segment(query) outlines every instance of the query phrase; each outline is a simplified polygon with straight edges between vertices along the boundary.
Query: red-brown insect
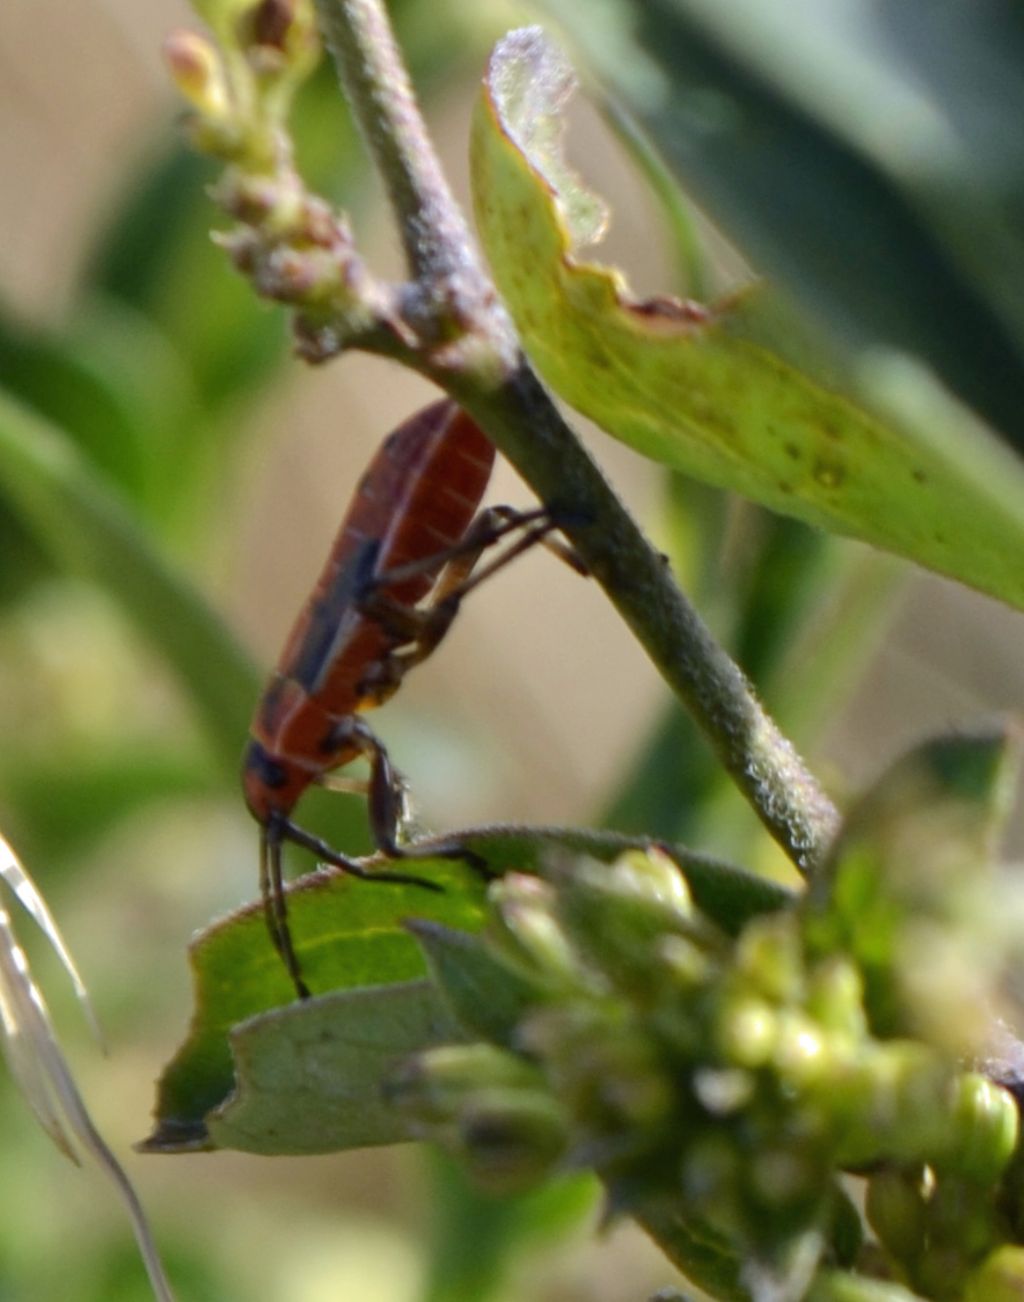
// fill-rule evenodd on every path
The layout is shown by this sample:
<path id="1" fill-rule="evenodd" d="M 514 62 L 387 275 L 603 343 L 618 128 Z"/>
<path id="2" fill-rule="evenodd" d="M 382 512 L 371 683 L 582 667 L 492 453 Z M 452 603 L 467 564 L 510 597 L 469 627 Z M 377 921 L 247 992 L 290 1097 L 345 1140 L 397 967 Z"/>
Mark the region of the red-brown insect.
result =
<path id="1" fill-rule="evenodd" d="M 362 478 L 312 596 L 301 613 L 257 707 L 242 771 L 246 805 L 261 827 L 260 879 L 269 932 L 301 996 L 307 995 L 288 927 L 281 869 L 281 842 L 291 841 L 355 875 L 433 887 L 432 883 L 403 873 L 371 873 L 293 823 L 292 812 L 308 786 L 361 755 L 370 760 L 369 813 L 376 845 L 392 859 L 404 856 L 396 840 L 404 812 L 404 790 L 382 746 L 359 714 L 391 697 L 407 670 L 430 654 L 447 631 L 465 593 L 505 561 L 547 534 L 553 525 L 546 510 L 518 513 L 502 507 L 477 515 L 493 467 L 494 447 L 475 423 L 452 402 L 445 399 L 416 414 L 388 437 Z M 469 576 L 482 550 L 517 528 L 524 530 L 516 543 L 488 567 Z M 474 859 L 455 845 L 440 854 Z M 431 606 L 416 608 L 436 588 Z"/>

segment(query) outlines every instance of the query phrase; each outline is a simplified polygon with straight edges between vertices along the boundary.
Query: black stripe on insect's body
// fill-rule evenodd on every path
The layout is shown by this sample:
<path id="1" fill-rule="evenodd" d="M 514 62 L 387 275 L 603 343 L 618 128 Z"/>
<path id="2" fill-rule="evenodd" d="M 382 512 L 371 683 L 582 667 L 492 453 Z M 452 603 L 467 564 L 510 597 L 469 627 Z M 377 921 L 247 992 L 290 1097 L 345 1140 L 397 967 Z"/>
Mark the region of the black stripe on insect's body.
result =
<path id="1" fill-rule="evenodd" d="M 318 744 L 318 749 L 322 755 L 332 755 L 352 744 L 354 732 L 358 726 L 352 716 L 347 716 L 331 723 L 327 730 L 321 738 Z"/>
<path id="2" fill-rule="evenodd" d="M 248 744 L 244 758 L 244 767 L 246 772 L 256 774 L 267 789 L 275 790 L 284 786 L 288 780 L 288 772 L 282 763 L 267 751 L 261 743 L 253 738 Z"/>
<path id="3" fill-rule="evenodd" d="M 377 538 L 362 541 L 347 563 L 337 570 L 326 593 L 315 602 L 310 613 L 309 624 L 295 659 L 283 672 L 311 695 L 316 692 L 325 673 L 335 661 L 335 650 L 344 614 L 355 609 L 370 587 L 381 545 Z"/>

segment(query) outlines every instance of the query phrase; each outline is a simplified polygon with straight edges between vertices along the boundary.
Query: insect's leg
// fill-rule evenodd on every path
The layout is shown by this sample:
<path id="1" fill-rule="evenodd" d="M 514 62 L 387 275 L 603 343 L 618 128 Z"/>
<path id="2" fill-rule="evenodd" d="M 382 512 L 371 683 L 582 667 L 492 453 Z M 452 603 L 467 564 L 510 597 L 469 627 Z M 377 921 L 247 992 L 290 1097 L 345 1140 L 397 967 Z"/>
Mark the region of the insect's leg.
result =
<path id="1" fill-rule="evenodd" d="M 467 595 L 484 582 L 535 545 L 546 540 L 547 536 L 555 526 L 546 512 L 536 522 L 529 524 L 515 542 L 487 563 L 466 573 L 460 572 L 458 565 L 451 566 L 443 573 L 430 603 L 422 613 L 423 617 L 420 631 L 413 646 L 399 653 L 405 661 L 403 672 L 430 656 L 446 635 Z"/>
<path id="2" fill-rule="evenodd" d="M 483 552 L 509 534 L 539 521 L 548 515 L 544 508 L 523 513 L 505 505 L 485 509 L 476 517 L 461 540 L 451 546 L 403 565 L 383 571 L 369 580 L 359 598 L 359 611 L 382 626 L 398 643 L 414 643 L 419 641 L 427 611 L 405 603 L 393 596 L 388 589 L 426 573 L 439 576 L 432 605 L 442 596 L 467 581 Z"/>
<path id="3" fill-rule="evenodd" d="M 518 530 L 528 532 L 530 537 L 521 550 L 526 550 L 538 542 L 583 577 L 590 577 L 589 567 L 571 544 L 549 536 L 570 521 L 567 513 L 556 508 L 540 507 L 525 511 L 507 506 L 495 506 L 481 511 L 471 525 L 441 577 L 441 587 L 453 588 L 467 582 L 481 553 L 508 535 Z M 506 562 L 505 554 L 494 561 L 483 577 L 501 568 Z M 469 555 L 468 564 L 460 564 L 459 552 L 464 548 Z M 475 573 L 469 587 L 476 586 L 477 578 Z M 513 549 L 512 554 L 519 555 L 519 549 Z"/>
<path id="4" fill-rule="evenodd" d="M 305 983 L 294 947 L 287 915 L 287 904 L 284 889 L 281 854 L 281 823 L 275 820 L 261 829 L 260 848 L 260 889 L 267 929 L 273 944 L 282 959 L 300 1000 L 309 998 L 311 992 Z"/>
<path id="5" fill-rule="evenodd" d="M 368 795 L 368 808 L 371 830 L 378 849 L 390 859 L 410 858 L 410 851 L 397 840 L 406 816 L 406 800 L 404 784 L 392 764 L 386 749 L 368 726 L 360 719 L 354 719 L 351 736 L 371 765 Z M 488 873 L 486 861 L 475 852 L 455 841 L 442 842 L 430 848 L 430 857 L 462 860 L 481 873 Z M 389 874 L 393 880 L 397 874 Z"/>
<path id="6" fill-rule="evenodd" d="M 360 603 L 363 613 L 377 621 L 403 645 L 373 665 L 360 685 L 363 696 L 381 704 L 395 691 L 408 671 L 429 657 L 445 637 L 468 593 L 536 543 L 553 543 L 557 554 L 571 563 L 571 551 L 547 537 L 557 526 L 552 515 L 545 507 L 523 513 L 508 507 L 493 507 L 480 514 L 460 544 L 439 555 L 448 557 L 427 607 L 408 607 L 389 595 L 385 588 L 406 579 L 425 566 L 435 567 L 437 556 L 386 572 L 375 579 L 372 588 Z M 520 538 L 486 565 L 476 568 L 483 550 L 520 529 Z"/>
<path id="7" fill-rule="evenodd" d="M 444 888 L 439 884 L 410 873 L 372 870 L 337 851 L 326 842 L 290 821 L 283 820 L 280 825 L 281 837 L 310 851 L 320 860 L 330 864 L 359 879 L 377 883 L 412 885 L 436 892 L 442 892 Z M 403 857 L 399 854 L 392 857 Z"/>
<path id="8" fill-rule="evenodd" d="M 370 581 L 364 601 L 372 601 L 376 592 L 419 576 L 426 572 L 436 573 L 456 562 L 466 574 L 474 567 L 481 553 L 515 531 L 542 521 L 551 521 L 549 528 L 556 528 L 551 511 L 543 507 L 525 511 L 501 505 L 484 509 L 473 520 L 460 540 L 434 553 L 381 572 Z"/>
<path id="9" fill-rule="evenodd" d="M 367 780 L 328 772 L 317 775 L 316 780 L 317 785 L 329 791 L 366 796 L 369 790 L 369 784 Z"/>

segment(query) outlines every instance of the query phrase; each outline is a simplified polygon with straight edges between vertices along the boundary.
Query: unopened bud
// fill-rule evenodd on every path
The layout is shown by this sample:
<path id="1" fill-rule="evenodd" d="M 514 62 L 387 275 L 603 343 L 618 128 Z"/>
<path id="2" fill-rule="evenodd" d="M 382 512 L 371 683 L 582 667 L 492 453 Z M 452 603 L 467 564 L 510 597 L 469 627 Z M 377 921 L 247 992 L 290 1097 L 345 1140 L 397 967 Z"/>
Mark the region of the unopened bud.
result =
<path id="1" fill-rule="evenodd" d="M 747 925 L 736 945 L 736 967 L 738 975 L 758 993 L 774 1003 L 802 1003 L 804 992 L 804 970 L 800 939 L 788 914 L 756 919 Z"/>
<path id="2" fill-rule="evenodd" d="M 185 29 L 178 29 L 170 33 L 164 41 L 163 52 L 169 71 L 178 90 L 199 112 L 204 118 L 216 119 L 225 117 L 229 104 L 227 86 L 219 56 L 212 44 L 199 34 Z"/>
<path id="3" fill-rule="evenodd" d="M 722 1007 L 716 1020 L 715 1031 L 717 1047 L 727 1062 L 739 1067 L 756 1068 L 766 1064 L 774 1052 L 778 1034 L 778 1018 L 774 1009 L 763 1000 L 751 997 L 739 997 L 729 1001 Z"/>
<path id="4" fill-rule="evenodd" d="M 656 850 L 648 852 L 634 851 L 622 856 L 611 865 L 586 860 L 575 863 L 556 877 L 558 916 L 577 949 L 615 984 L 628 993 L 649 990 L 652 983 L 663 984 L 665 973 L 660 944 L 669 937 L 694 933 L 701 938 L 704 928 L 695 916 L 687 883 L 678 866 L 666 855 Z"/>
<path id="5" fill-rule="evenodd" d="M 572 948 L 555 915 L 554 892 L 548 884 L 534 877 L 512 873 L 492 884 L 489 895 L 493 910 L 488 936 L 499 956 L 515 970 L 532 979 L 556 984 L 577 983 L 578 967 Z"/>
<path id="6" fill-rule="evenodd" d="M 979 1074 L 965 1073 L 957 1078 L 953 1084 L 952 1131 L 952 1150 L 942 1162 L 942 1167 L 979 1184 L 989 1184 L 998 1178 L 1015 1150 L 1019 1131 L 1019 1115 L 1016 1103 L 1008 1091 Z"/>
<path id="7" fill-rule="evenodd" d="M 468 1099 L 475 1094 L 497 1088 L 530 1088 L 539 1086 L 540 1078 L 536 1070 L 523 1059 L 491 1045 L 474 1044 L 445 1046 L 430 1050 L 405 1062 L 386 1084 L 388 1100 L 415 1121 L 422 1132 L 429 1135 L 433 1128 L 446 1126 L 457 1121 Z"/>
<path id="8" fill-rule="evenodd" d="M 860 1272 L 824 1271 L 816 1276 L 812 1291 L 808 1296 L 813 1298 L 813 1302 L 917 1302 L 918 1295 L 912 1294 L 900 1284 Z M 865 1262 L 871 1263 L 873 1245 L 867 1244 L 861 1254 Z M 877 1267 L 879 1274 L 885 1269 L 885 1261 L 879 1261 Z"/>
<path id="9" fill-rule="evenodd" d="M 523 1191 L 546 1179 L 567 1149 L 568 1129 L 562 1109 L 554 1098 L 538 1090 L 492 1089 L 481 1092 L 468 1101 L 459 1119 L 456 1155 L 462 1158 L 476 1182 L 491 1192 L 506 1194 Z"/>
<path id="10" fill-rule="evenodd" d="M 561 1106 L 548 1091 L 538 1070 L 521 1058 L 486 1044 L 445 1046 L 428 1051 L 406 1063 L 387 1085 L 387 1098 L 406 1115 L 411 1134 L 440 1143 L 468 1167 L 476 1182 L 496 1192 L 510 1192 L 531 1186 L 546 1177 L 568 1146 L 568 1130 Z"/>
<path id="11" fill-rule="evenodd" d="M 949 1121 L 943 1105 L 948 1098 L 949 1074 L 947 1065 L 927 1047 L 911 1041 L 894 1041 L 863 1047 L 831 1090 L 818 1093 L 819 1102 L 828 1109 L 838 1130 L 838 1161 L 841 1166 L 860 1166 L 879 1161 L 907 1163 L 925 1162 L 943 1151 L 948 1141 Z"/>
<path id="12" fill-rule="evenodd" d="M 675 1084 L 666 1074 L 657 1042 L 648 1038 L 640 1028 L 622 1020 L 619 1010 L 597 1002 L 573 1001 L 533 1011 L 518 1028 L 522 1047 L 542 1060 L 553 1089 L 590 1133 L 605 1133 L 629 1127 L 646 1131 L 657 1130 L 671 1118 L 675 1100 Z"/>
<path id="13" fill-rule="evenodd" d="M 683 994 L 702 984 L 708 977 L 711 960 L 706 950 L 689 938 L 682 936 L 671 935 L 660 938 L 657 948 L 659 964 L 666 978 L 674 988 Z"/>
<path id="14" fill-rule="evenodd" d="M 1024 1247 L 1006 1245 L 991 1253 L 980 1266 L 974 1270 L 968 1278 L 964 1292 L 964 1302 L 1019 1302 L 1024 1295 Z"/>
<path id="15" fill-rule="evenodd" d="M 772 1146 L 765 1144 L 752 1156 L 745 1173 L 745 1194 L 764 1209 L 777 1213 L 796 1204 L 820 1201 L 822 1190 L 822 1174 L 821 1163 L 813 1154 L 801 1152 L 798 1148 L 787 1145 Z"/>
<path id="16" fill-rule="evenodd" d="M 778 1016 L 773 1062 L 784 1086 L 799 1090 L 820 1081 L 830 1066 L 827 1039 L 816 1024 L 800 1012 L 786 1011 Z"/>
<path id="17" fill-rule="evenodd" d="M 883 1171 L 871 1177 L 868 1183 L 865 1208 L 868 1220 L 881 1242 L 904 1268 L 911 1269 L 924 1249 L 927 1229 L 927 1210 L 925 1193 L 920 1175 L 899 1171 Z"/>
<path id="18" fill-rule="evenodd" d="M 857 967 L 844 956 L 832 955 L 817 966 L 810 977 L 807 1000 L 807 1011 L 826 1030 L 846 1035 L 858 1041 L 867 1034 L 867 1025 L 863 1002 L 863 981 Z"/>

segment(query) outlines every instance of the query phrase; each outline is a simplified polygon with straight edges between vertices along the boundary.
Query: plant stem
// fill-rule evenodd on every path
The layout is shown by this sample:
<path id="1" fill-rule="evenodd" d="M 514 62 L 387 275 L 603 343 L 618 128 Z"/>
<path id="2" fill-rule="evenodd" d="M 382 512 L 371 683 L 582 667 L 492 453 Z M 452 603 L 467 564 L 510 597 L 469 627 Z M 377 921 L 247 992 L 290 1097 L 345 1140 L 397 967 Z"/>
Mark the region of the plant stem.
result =
<path id="1" fill-rule="evenodd" d="M 838 825 L 837 812 L 793 748 L 760 705 L 740 669 L 719 646 L 674 581 L 664 558 L 650 545 L 565 422 L 527 362 L 510 323 L 478 259 L 468 229 L 448 189 L 421 118 L 380 0 L 315 0 L 343 81 L 387 187 L 423 305 L 434 304 L 435 324 L 426 341 L 445 333 L 437 328 L 437 305 L 453 306 L 467 336 L 448 354 L 427 348 L 413 363 L 455 396 L 477 420 L 542 501 L 560 513 L 566 533 L 669 684 L 685 705 L 762 821 L 800 869 L 809 874 L 822 859 Z"/>
<path id="2" fill-rule="evenodd" d="M 406 304 L 405 316 L 427 343 L 438 339 L 438 321 L 456 320 L 462 329 L 477 328 L 484 304 L 494 303 L 494 292 L 484 272 L 468 227 L 451 193 L 416 102 L 411 83 L 383 6 L 378 0 L 315 0 L 318 15 L 349 101 L 384 183 L 398 224 L 414 292 L 414 301 Z"/>

